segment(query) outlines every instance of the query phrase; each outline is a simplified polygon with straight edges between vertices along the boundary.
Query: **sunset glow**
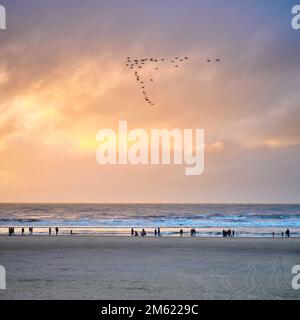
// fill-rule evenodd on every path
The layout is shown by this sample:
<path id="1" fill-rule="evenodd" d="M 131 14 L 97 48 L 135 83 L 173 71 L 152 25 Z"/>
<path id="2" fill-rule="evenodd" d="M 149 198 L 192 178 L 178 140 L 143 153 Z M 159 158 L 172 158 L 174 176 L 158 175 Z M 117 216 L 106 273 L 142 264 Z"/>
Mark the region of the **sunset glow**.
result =
<path id="1" fill-rule="evenodd" d="M 242 18 L 238 0 L 228 9 L 225 1 L 203 1 L 198 5 L 193 1 L 151 1 L 147 2 L 131 1 L 87 1 L 70 7 L 69 1 L 49 1 L 42 6 L 37 0 L 19 1 L 2 1 L 10 13 L 8 29 L 0 33 L 0 202 L 297 202 L 300 190 L 300 176 L 299 157 L 300 153 L 299 108 L 300 103 L 299 86 L 300 49 L 299 34 L 290 27 L 288 1 L 276 2 L 272 8 L 266 8 L 268 15 L 262 14 L 262 5 L 257 1 L 245 3 L 246 16 Z M 97 141 L 96 134 L 102 128 L 111 128 L 117 131 L 118 122 L 126 118 L 131 128 L 205 129 L 205 171 L 201 176 L 191 177 L 182 174 L 182 168 L 175 166 L 99 166 L 96 162 Z M 126 57 L 172 57 L 177 55 L 190 56 L 189 62 L 177 70 L 166 65 L 153 75 L 154 80 L 148 87 L 156 103 L 154 107 L 146 105 L 134 79 L 124 64 Z M 206 59 L 221 57 L 222 64 L 205 64 Z M 139 6 L 139 14 L 134 14 L 131 8 Z"/>

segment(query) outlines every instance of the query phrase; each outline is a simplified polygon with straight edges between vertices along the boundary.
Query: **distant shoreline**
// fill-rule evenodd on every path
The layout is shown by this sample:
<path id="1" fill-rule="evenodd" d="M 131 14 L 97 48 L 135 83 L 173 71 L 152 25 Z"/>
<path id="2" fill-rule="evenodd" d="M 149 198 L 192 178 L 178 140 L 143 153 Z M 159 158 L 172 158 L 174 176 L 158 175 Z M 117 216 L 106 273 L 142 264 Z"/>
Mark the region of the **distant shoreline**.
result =
<path id="1" fill-rule="evenodd" d="M 138 227 L 133 229 L 138 232 L 138 236 L 131 236 L 131 228 L 125 227 L 72 227 L 58 226 L 59 229 L 58 236 L 69 236 L 73 237 L 77 236 L 88 237 L 92 236 L 97 237 L 121 237 L 123 238 L 130 237 L 134 238 L 141 237 L 141 230 L 146 229 L 146 234 L 145 238 L 201 238 L 205 239 L 210 238 L 224 238 L 221 229 L 228 230 L 225 228 L 220 228 L 219 232 L 214 231 L 214 232 L 208 233 L 196 227 L 196 235 L 191 236 L 190 227 L 179 227 L 161 228 L 161 236 L 156 236 L 152 227 L 144 227 L 146 228 Z M 24 233 L 22 236 L 22 227 L 15 227 L 15 235 L 8 236 L 8 227 L 0 227 L 0 237 L 38 237 L 38 236 L 45 237 L 56 237 L 55 230 L 55 226 L 51 228 L 51 234 L 49 234 L 49 227 L 33 227 L 33 234 L 29 234 L 28 227 L 24 227 Z M 243 238 L 247 239 L 254 238 L 260 239 L 271 238 L 286 238 L 285 230 L 281 230 L 273 233 L 271 232 L 263 234 L 257 231 L 256 233 L 245 233 L 238 229 L 233 236 L 229 238 Z M 291 228 L 290 238 L 300 238 L 300 232 L 295 233 Z M 180 237 L 180 229 L 183 229 L 183 235 Z"/>
<path id="2" fill-rule="evenodd" d="M 79 204 L 0 204 L 0 234 L 7 234 L 7 228 L 13 227 L 20 232 L 20 228 L 25 228 L 25 234 L 29 227 L 34 227 L 34 233 L 48 234 L 47 227 L 59 228 L 61 232 L 68 233 L 72 230 L 81 234 L 88 234 L 92 233 L 110 235 L 123 234 L 129 234 L 132 227 L 140 231 L 145 227 L 147 234 L 152 234 L 154 229 L 160 227 L 164 235 L 176 236 L 181 228 L 187 233 L 194 227 L 198 234 L 203 237 L 222 236 L 223 230 L 235 230 L 237 236 L 254 237 L 270 237 L 274 233 L 279 236 L 289 228 L 294 236 L 300 236 L 300 205 L 296 204 L 181 204 Z"/>

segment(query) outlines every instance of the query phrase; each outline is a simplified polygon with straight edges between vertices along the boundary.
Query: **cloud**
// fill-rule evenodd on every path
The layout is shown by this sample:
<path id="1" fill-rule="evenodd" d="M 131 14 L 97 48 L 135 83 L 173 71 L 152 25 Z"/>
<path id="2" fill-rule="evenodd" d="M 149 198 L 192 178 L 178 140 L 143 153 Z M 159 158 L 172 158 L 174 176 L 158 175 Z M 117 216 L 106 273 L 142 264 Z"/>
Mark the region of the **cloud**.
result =
<path id="1" fill-rule="evenodd" d="M 294 161 L 299 157 L 299 117 L 300 103 L 299 88 L 300 46 L 297 35 L 289 26 L 289 1 L 268 6 L 258 1 L 232 1 L 230 5 L 225 1 L 154 1 L 149 2 L 131 1 L 51 1 L 46 4 L 36 0 L 24 1 L 9 1 L 5 4 L 9 13 L 9 27 L 0 39 L 0 130 L 1 170 L 19 179 L 0 182 L 1 200 L 17 200 L 36 199 L 112 201 L 164 201 L 229 201 L 269 199 L 295 200 L 299 184 L 294 180 L 292 169 L 297 171 Z M 102 127 L 117 128 L 119 120 L 128 120 L 130 128 L 204 128 L 207 146 L 205 174 L 196 181 L 186 180 L 179 168 L 122 168 L 102 168 L 95 164 L 95 134 Z M 152 109 L 146 105 L 132 75 L 124 65 L 124 58 L 128 56 L 140 57 L 157 56 L 172 57 L 176 55 L 188 55 L 190 61 L 177 71 L 167 66 L 161 69 L 154 83 L 148 85 L 156 105 Z M 56 197 L 54 176 L 62 184 L 61 198 Z M 81 180 L 87 191 L 83 194 L 71 186 Z M 282 186 L 278 186 L 273 197 L 268 188 L 275 181 L 282 181 Z M 175 183 L 165 191 L 163 177 L 167 177 Z M 124 178 L 122 186 L 130 185 L 125 192 L 118 188 L 120 176 Z M 221 63 L 206 63 L 206 58 L 221 58 Z M 255 180 L 256 170 L 259 172 L 260 191 Z M 103 180 L 109 185 L 107 191 L 102 184 Z M 18 163 L 17 158 L 23 158 L 23 164 Z M 279 173 L 281 165 L 286 169 Z M 30 189 L 28 180 L 34 185 Z M 101 190 L 103 196 L 94 190 Z M 276 171 L 273 177 L 271 170 Z"/>

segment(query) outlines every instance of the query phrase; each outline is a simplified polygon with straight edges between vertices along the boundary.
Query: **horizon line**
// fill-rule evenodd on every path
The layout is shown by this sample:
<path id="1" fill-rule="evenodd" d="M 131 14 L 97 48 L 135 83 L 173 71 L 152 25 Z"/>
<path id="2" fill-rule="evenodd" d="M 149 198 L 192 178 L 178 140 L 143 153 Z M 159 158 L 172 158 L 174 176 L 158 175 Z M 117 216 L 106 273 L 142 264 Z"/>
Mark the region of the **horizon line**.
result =
<path id="1" fill-rule="evenodd" d="M 62 205 L 69 204 L 78 205 L 83 204 L 98 205 L 173 205 L 228 205 L 300 205 L 300 202 L 22 202 L 4 202 L 0 201 L 0 205 L 7 204 L 44 204 L 51 205 L 51 204 L 55 205 L 59 204 Z"/>

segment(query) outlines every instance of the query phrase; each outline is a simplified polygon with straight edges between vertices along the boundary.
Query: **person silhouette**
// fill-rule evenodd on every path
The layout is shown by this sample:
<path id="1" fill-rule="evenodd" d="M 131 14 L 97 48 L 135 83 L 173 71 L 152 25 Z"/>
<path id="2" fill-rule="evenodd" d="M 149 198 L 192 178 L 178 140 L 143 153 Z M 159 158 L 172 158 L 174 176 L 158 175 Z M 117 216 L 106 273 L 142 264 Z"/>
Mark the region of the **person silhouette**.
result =
<path id="1" fill-rule="evenodd" d="M 181 238 L 183 235 L 183 231 L 184 230 L 180 229 L 180 234 Z"/>

